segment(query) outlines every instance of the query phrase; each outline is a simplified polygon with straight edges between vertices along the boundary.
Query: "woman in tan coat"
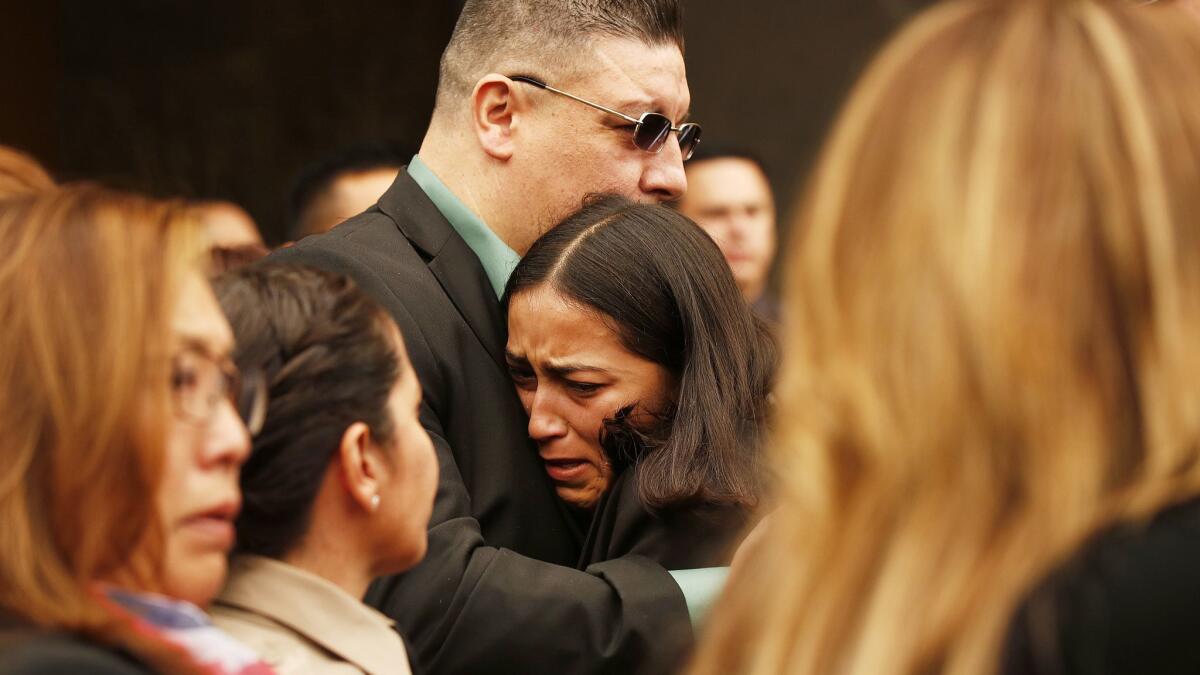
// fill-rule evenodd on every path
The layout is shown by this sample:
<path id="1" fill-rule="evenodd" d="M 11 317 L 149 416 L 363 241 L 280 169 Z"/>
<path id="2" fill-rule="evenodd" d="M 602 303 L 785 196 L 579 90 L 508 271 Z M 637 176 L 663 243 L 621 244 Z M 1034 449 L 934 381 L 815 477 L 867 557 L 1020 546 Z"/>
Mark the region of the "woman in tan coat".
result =
<path id="1" fill-rule="evenodd" d="M 404 646 L 388 618 L 360 601 L 375 577 L 403 572 L 423 558 L 438 471 L 430 440 L 417 418 L 422 393 L 393 320 L 346 278 L 331 273 L 274 263 L 240 269 L 217 280 L 216 291 L 238 339 L 235 359 L 241 368 L 260 367 L 268 381 L 270 402 L 262 432 L 254 438 L 252 453 L 241 474 L 244 507 L 237 523 L 237 543 L 229 581 L 212 609 L 217 624 L 253 647 L 280 673 L 339 673 L 402 674 L 410 671 Z"/>

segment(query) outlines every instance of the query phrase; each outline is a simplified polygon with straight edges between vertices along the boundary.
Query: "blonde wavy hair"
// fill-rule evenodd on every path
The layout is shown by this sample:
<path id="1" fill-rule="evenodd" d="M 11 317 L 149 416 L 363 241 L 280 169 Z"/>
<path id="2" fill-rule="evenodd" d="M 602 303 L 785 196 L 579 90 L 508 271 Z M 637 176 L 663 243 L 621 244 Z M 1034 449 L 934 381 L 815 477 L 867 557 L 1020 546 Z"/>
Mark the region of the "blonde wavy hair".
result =
<path id="1" fill-rule="evenodd" d="M 786 288 L 784 349 L 774 450 L 779 507 L 763 544 L 731 582 L 698 651 L 691 673 L 970 674 L 995 672 L 1013 613 L 1034 585 L 1096 532 L 1119 521 L 1140 521 L 1200 490 L 1200 28 L 1180 7 L 1091 0 L 960 0 L 928 9 L 887 46 L 856 87 L 824 150 L 797 223 Z"/>
<path id="2" fill-rule="evenodd" d="M 205 247 L 200 230 L 181 203 L 157 201 L 89 186 L 74 186 L 0 202 L 0 402 L 0 609 L 39 627 L 80 633 L 128 649 L 166 672 L 186 672 L 190 667 L 173 651 L 152 642 L 109 614 L 96 597 L 94 585 L 103 581 L 138 590 L 162 591 L 164 543 L 155 501 L 163 466 L 166 421 L 170 419 L 170 347 L 172 314 L 186 275 L 203 272 Z"/>
<path id="3" fill-rule="evenodd" d="M 44 168 L 33 158 L 27 154 L 7 146 L 0 145 L 0 199 L 8 197 L 35 193 L 54 188 L 54 182 Z"/>

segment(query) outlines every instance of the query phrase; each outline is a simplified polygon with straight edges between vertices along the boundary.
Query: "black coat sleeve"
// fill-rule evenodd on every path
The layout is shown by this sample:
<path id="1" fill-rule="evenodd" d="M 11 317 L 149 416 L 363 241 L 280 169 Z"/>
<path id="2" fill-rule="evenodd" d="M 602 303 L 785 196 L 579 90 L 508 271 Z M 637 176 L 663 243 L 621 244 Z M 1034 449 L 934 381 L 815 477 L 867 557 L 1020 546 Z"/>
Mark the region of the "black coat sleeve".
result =
<path id="1" fill-rule="evenodd" d="M 594 564 L 632 554 L 640 555 L 653 560 L 669 570 L 679 570 L 728 565 L 749 521 L 749 512 L 741 506 L 731 505 L 691 504 L 670 508 L 651 510 L 643 505 L 637 492 L 638 470 L 636 465 L 621 473 L 597 507 L 584 544 L 580 567 L 585 569 Z"/>

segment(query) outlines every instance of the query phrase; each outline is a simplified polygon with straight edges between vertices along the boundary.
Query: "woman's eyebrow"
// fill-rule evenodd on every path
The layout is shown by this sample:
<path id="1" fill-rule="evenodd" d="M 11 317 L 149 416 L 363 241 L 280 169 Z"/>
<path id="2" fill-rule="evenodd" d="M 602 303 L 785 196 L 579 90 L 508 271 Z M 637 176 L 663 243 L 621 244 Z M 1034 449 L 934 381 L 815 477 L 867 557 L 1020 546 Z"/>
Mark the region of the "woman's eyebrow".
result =
<path id="1" fill-rule="evenodd" d="M 179 337 L 179 350 L 192 353 L 197 354 L 214 362 L 226 366 L 237 366 L 229 353 L 223 353 L 214 350 L 212 346 L 208 341 L 196 336 L 183 335 Z"/>
<path id="2" fill-rule="evenodd" d="M 601 367 L 578 363 L 568 362 L 555 362 L 546 365 L 545 370 L 555 376 L 562 377 L 577 373 L 584 372 L 607 374 L 609 371 Z"/>

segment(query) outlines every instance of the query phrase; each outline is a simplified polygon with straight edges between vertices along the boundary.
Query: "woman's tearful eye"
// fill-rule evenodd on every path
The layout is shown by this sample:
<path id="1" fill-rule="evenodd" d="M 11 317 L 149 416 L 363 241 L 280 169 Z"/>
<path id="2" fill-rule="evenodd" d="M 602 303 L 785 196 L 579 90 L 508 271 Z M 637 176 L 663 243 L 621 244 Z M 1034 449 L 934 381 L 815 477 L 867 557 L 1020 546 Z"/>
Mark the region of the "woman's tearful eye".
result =
<path id="1" fill-rule="evenodd" d="M 509 366 L 509 375 L 514 384 L 520 388 L 527 388 L 536 385 L 536 378 L 531 369 L 526 367 L 514 366 Z"/>
<path id="2" fill-rule="evenodd" d="M 571 391 L 581 395 L 589 395 L 595 393 L 601 389 L 604 385 L 599 383 L 591 383 L 583 382 L 569 381 L 565 384 Z"/>

